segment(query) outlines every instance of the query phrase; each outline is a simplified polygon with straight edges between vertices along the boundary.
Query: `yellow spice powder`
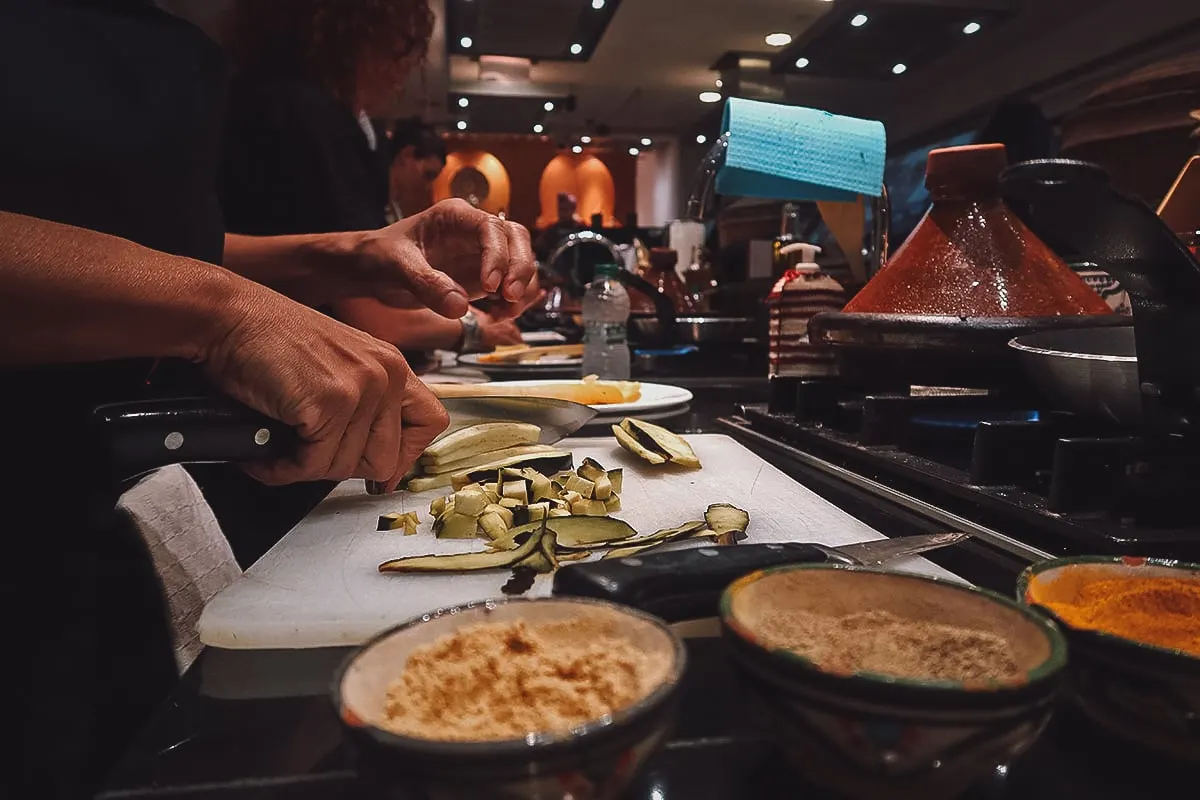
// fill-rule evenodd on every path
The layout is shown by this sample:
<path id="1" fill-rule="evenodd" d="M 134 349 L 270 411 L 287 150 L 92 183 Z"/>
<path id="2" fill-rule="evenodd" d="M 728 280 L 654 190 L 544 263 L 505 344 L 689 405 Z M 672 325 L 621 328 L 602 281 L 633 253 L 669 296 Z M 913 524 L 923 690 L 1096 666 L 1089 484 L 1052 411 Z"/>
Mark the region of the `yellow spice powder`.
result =
<path id="1" fill-rule="evenodd" d="M 667 654 L 644 652 L 616 632 L 614 621 L 583 614 L 576 620 L 530 624 L 524 622 L 486 623 L 465 627 L 411 653 L 400 676 L 388 689 L 382 726 L 402 735 L 444 741 L 480 741 L 519 738 L 531 732 L 564 731 L 630 705 L 647 695 L 664 677 L 670 665 Z"/>

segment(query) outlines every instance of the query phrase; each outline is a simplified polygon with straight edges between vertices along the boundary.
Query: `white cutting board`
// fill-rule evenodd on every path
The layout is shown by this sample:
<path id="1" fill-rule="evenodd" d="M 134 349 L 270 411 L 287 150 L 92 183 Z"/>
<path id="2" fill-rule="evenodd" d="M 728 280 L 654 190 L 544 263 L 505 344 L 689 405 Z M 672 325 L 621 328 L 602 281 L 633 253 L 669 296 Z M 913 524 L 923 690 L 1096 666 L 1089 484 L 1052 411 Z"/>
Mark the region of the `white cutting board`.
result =
<path id="1" fill-rule="evenodd" d="M 198 625 L 201 640 L 208 646 L 238 649 L 309 648 L 360 644 L 382 630 L 433 609 L 498 596 L 511 571 L 503 570 L 445 575 L 380 574 L 376 569 L 382 561 L 403 556 L 483 550 L 481 541 L 435 540 L 430 529 L 429 502 L 449 490 L 376 496 L 365 495 L 362 481 L 348 481 L 337 487 L 331 495 L 248 570 L 241 579 L 217 595 L 204 610 Z M 881 538 L 880 534 L 782 473 L 728 436 L 707 434 L 687 436 L 705 467 L 700 470 L 652 467 L 618 446 L 612 438 L 567 439 L 562 445 L 573 451 L 576 465 L 589 456 L 608 468 L 624 467 L 622 511 L 614 515 L 630 523 L 641 535 L 699 518 L 710 503 L 729 502 L 750 513 L 747 543 L 797 541 L 836 545 Z M 380 513 L 418 511 L 422 523 L 416 535 L 375 531 Z M 948 578 L 954 576 L 920 557 L 895 562 L 895 567 Z M 540 576 L 528 596 L 550 595 L 551 576 Z"/>

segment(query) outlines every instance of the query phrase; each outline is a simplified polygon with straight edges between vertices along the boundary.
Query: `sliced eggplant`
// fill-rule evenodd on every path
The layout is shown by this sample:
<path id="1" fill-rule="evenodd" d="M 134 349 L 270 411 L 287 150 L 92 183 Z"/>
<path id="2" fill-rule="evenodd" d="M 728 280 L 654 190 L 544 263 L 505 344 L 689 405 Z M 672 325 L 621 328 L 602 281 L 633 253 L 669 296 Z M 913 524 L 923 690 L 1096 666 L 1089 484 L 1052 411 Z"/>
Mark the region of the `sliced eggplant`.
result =
<path id="1" fill-rule="evenodd" d="M 640 458 L 654 465 L 663 464 L 667 462 L 666 456 L 656 451 L 651 450 L 646 447 L 633 435 L 617 424 L 613 424 L 611 429 L 619 444 L 626 449 L 632 452 Z"/>
<path id="2" fill-rule="evenodd" d="M 476 517 L 480 515 L 489 502 L 488 498 L 481 486 L 473 485 L 462 488 L 453 494 L 454 504 L 454 510 L 458 513 Z"/>
<path id="3" fill-rule="evenodd" d="M 623 469 L 617 468 L 618 469 L 609 470 L 607 474 L 614 493 L 619 494 L 623 491 Z"/>
<path id="4" fill-rule="evenodd" d="M 538 545 L 533 553 L 520 561 L 516 566 L 528 568 L 539 574 L 551 573 L 559 567 L 559 561 L 556 554 L 556 536 L 554 531 L 548 530 L 543 533 L 534 535 Z"/>
<path id="5" fill-rule="evenodd" d="M 442 437 L 427 447 L 423 454 L 426 464 L 434 464 L 460 460 L 479 454 L 497 451 L 513 447 L 536 444 L 541 434 L 540 427 L 528 423 L 510 422 L 485 422 L 462 428 Z"/>
<path id="6" fill-rule="evenodd" d="M 595 546 L 623 541 L 637 536 L 636 532 L 627 522 L 609 517 L 590 517 L 574 516 L 554 517 L 552 509 L 551 516 L 546 522 L 546 528 L 555 532 L 558 538 L 558 546 L 560 550 L 570 550 L 589 549 Z M 541 521 L 511 529 L 508 534 L 515 539 L 523 534 L 540 531 L 542 527 Z"/>
<path id="7" fill-rule="evenodd" d="M 560 507 L 556 507 L 550 509 L 549 518 L 559 518 L 570 517 L 571 513 L 568 508 Z"/>
<path id="8" fill-rule="evenodd" d="M 628 546 L 611 549 L 601 557 L 601 560 L 630 557 L 664 545 L 674 541 L 709 539 L 719 540 L 719 535 L 709 529 L 705 528 L 671 539 L 666 539 L 645 544 Z"/>
<path id="9" fill-rule="evenodd" d="M 513 550 L 481 552 L 447 555 L 428 555 L 396 559 L 385 562 L 379 566 L 379 572 L 418 573 L 441 572 L 454 572 L 509 568 L 514 566 L 539 550 L 542 535 L 538 532 Z"/>
<path id="10" fill-rule="evenodd" d="M 578 493 L 584 499 L 592 499 L 595 486 L 593 482 L 578 475 L 573 475 L 567 482 L 565 487 L 567 491 Z"/>
<path id="11" fill-rule="evenodd" d="M 523 507 L 525 504 L 521 503 L 518 499 L 507 497 L 502 497 L 495 503 L 500 506 L 512 510 Z"/>
<path id="12" fill-rule="evenodd" d="M 619 496 L 614 493 L 608 499 L 604 501 L 606 512 L 610 514 L 615 513 L 621 510 L 621 502 Z"/>
<path id="13" fill-rule="evenodd" d="M 505 467 L 529 468 L 543 474 L 548 474 L 571 466 L 574 457 L 569 451 L 554 450 L 549 452 L 536 454 L 531 457 L 515 457 L 502 463 L 493 463 L 479 467 L 469 472 L 462 472 L 447 476 L 456 488 L 478 482 L 496 481 L 497 471 Z M 411 484 L 423 479 L 414 479 Z"/>
<path id="14" fill-rule="evenodd" d="M 663 427 L 632 418 L 624 418 L 618 426 L 637 441 L 645 450 L 657 453 L 670 462 L 698 469 L 701 465 L 693 450 L 686 440 Z"/>
<path id="15" fill-rule="evenodd" d="M 430 505 L 430 514 L 435 517 L 440 516 L 446 509 L 448 503 L 452 500 L 452 496 L 443 496 L 433 500 Z"/>
<path id="16" fill-rule="evenodd" d="M 597 500 L 605 501 L 611 498 L 613 493 L 611 481 L 608 477 L 607 473 L 602 472 L 593 483 L 593 490 L 592 497 Z"/>
<path id="17" fill-rule="evenodd" d="M 490 511 L 480 515 L 477 521 L 478 530 L 484 537 L 490 540 L 494 540 L 504 537 L 509 529 L 500 513 Z"/>
<path id="18" fill-rule="evenodd" d="M 504 523 L 505 530 L 512 527 L 515 519 L 515 515 L 513 510 L 505 506 L 498 504 L 489 504 L 483 511 L 484 514 L 492 513 L 498 515 Z"/>
<path id="19" fill-rule="evenodd" d="M 429 475 L 466 471 L 487 464 L 513 457 L 529 457 L 556 450 L 552 445 L 535 444 L 525 445 L 480 453 L 464 458 L 452 461 L 426 463 L 422 461 L 420 468 L 420 474 Z"/>
<path id="20" fill-rule="evenodd" d="M 501 493 L 502 499 L 506 499 L 515 500 L 518 505 L 527 505 L 529 501 L 527 485 L 524 480 L 510 480 L 501 485 Z"/>
<path id="21" fill-rule="evenodd" d="M 531 502 L 536 502 L 556 497 L 551 480 L 547 477 L 535 472 L 530 479 L 530 485 L 529 489 Z"/>
<path id="22" fill-rule="evenodd" d="M 437 538 L 448 539 L 467 539 L 475 537 L 478 529 L 477 516 L 462 514 L 454 510 L 449 510 L 435 520 L 433 526 L 433 532 Z"/>
<path id="23" fill-rule="evenodd" d="M 600 477 L 607 474 L 605 469 L 597 462 L 590 458 L 585 458 L 576 472 L 581 477 L 594 482 Z"/>
<path id="24" fill-rule="evenodd" d="M 422 476 L 414 477 L 409 479 L 403 484 L 403 488 L 410 492 L 419 493 L 436 489 L 440 489 L 452 486 L 451 474 L 438 475 L 426 477 Z"/>
<path id="25" fill-rule="evenodd" d="M 418 515 L 414 512 L 397 513 L 380 514 L 377 525 L 377 531 L 402 530 L 406 536 L 416 534 L 419 523 Z"/>
<path id="26" fill-rule="evenodd" d="M 704 515 L 709 528 L 722 535 L 730 534 L 722 544 L 731 544 L 743 538 L 748 527 L 750 519 L 748 512 L 729 504 L 721 503 L 710 505 Z"/>

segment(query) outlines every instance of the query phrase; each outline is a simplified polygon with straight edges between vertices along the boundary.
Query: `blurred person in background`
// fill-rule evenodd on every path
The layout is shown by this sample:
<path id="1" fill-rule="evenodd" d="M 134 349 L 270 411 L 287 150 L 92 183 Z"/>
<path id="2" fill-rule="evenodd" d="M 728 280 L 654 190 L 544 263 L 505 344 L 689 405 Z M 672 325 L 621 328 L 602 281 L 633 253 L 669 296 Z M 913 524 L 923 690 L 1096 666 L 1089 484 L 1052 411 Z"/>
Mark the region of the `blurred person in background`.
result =
<path id="1" fill-rule="evenodd" d="M 220 33 L 235 65 L 226 120 L 218 191 L 228 230 L 241 234 L 274 235 L 374 229 L 387 225 L 392 147 L 369 120 L 386 116 L 409 73 L 420 64 L 433 28 L 433 14 L 426 0 L 235 0 L 228 10 Z M 520 341 L 520 332 L 510 319 L 537 295 L 536 281 L 529 287 L 528 300 L 511 307 L 502 304 L 488 315 L 473 308 L 451 320 L 430 309 L 397 309 L 371 297 L 343 298 L 323 306 L 321 310 L 406 352 L 419 372 L 429 368 L 424 352 L 435 349 L 483 349 Z M 226 465 L 189 466 L 243 566 L 253 562 L 328 494 L 335 484 L 327 482 L 267 489 Z M 433 158 L 416 158 L 418 146 L 400 147 L 404 172 L 433 172 Z M 441 203 L 427 211 L 434 228 L 466 207 L 465 202 Z M 494 221 L 508 237 L 528 236 L 519 225 Z M 465 257 L 478 243 L 462 242 Z M 404 209 L 411 216 L 422 209 Z"/>
<path id="2" fill-rule="evenodd" d="M 389 222 L 399 221 L 407 214 L 416 213 L 432 204 L 432 185 L 445 167 L 447 160 L 446 144 L 433 128 L 416 118 L 398 120 L 392 130 L 390 141 L 391 160 L 389 170 L 389 199 L 387 214 Z"/>

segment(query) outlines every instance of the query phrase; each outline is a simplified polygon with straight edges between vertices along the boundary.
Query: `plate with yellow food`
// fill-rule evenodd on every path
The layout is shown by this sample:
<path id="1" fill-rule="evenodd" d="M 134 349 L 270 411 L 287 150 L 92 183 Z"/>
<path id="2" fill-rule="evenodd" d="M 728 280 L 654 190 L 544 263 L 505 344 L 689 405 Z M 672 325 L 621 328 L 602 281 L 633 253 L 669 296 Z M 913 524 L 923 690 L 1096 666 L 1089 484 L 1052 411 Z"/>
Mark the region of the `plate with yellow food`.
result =
<path id="1" fill-rule="evenodd" d="M 483 396 L 516 396 L 557 398 L 589 405 L 605 416 L 619 414 L 623 415 L 681 406 L 691 401 L 694 394 L 680 387 L 647 382 L 599 380 L 593 375 L 577 380 L 530 380 L 496 381 L 466 386 L 431 386 L 439 397 Z"/>
<path id="2" fill-rule="evenodd" d="M 583 344 L 559 344 L 540 346 L 526 344 L 498 347 L 490 353 L 463 354 L 458 357 L 459 364 L 479 369 L 487 375 L 500 377 L 513 374 L 578 375 L 581 368 Z"/>

